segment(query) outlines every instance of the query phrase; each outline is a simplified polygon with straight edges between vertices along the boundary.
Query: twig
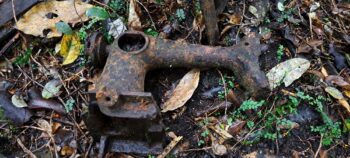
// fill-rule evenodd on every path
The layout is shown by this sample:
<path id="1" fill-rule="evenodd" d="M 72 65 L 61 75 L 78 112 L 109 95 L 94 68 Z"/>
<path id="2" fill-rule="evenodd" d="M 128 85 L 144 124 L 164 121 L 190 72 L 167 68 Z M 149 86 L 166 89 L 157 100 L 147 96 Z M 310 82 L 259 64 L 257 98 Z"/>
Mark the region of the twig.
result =
<path id="1" fill-rule="evenodd" d="M 13 37 L 12 38 L 12 39 L 6 43 L 6 44 L 0 51 L 0 55 L 1 57 L 3 53 L 15 42 L 18 37 L 19 37 L 20 33 L 18 33 Z"/>
<path id="2" fill-rule="evenodd" d="M 76 3 L 75 5 L 76 1 L 76 0 L 73 1 L 73 7 L 74 5 L 75 12 L 78 16 L 80 19 L 82 24 L 84 25 L 82 17 L 80 16 L 76 8 Z"/>
<path id="3" fill-rule="evenodd" d="M 14 0 L 11 0 L 12 4 L 12 10 L 14 19 L 16 23 L 18 22 L 16 16 L 15 8 L 14 4 Z"/>
<path id="4" fill-rule="evenodd" d="M 32 158 L 37 158 L 32 152 L 25 147 L 19 138 L 16 139 L 16 140 L 18 144 L 26 154 L 27 154 Z"/>
<path id="5" fill-rule="evenodd" d="M 225 78 L 223 76 L 220 70 L 217 69 L 217 70 L 220 75 L 222 79 L 224 88 L 225 102 L 225 112 L 224 113 L 226 117 L 227 111 L 227 92 L 226 88 L 227 90 L 226 86 L 227 88 Z"/>
<path id="6" fill-rule="evenodd" d="M 148 10 L 139 0 L 134 0 L 138 3 L 144 8 L 148 15 L 155 30 L 157 30 L 156 26 Z"/>
<path id="7" fill-rule="evenodd" d="M 178 143 L 183 137 L 181 136 L 176 136 L 168 145 L 163 151 L 160 155 L 157 156 L 157 158 L 165 158 L 170 152 Z"/>
<path id="8" fill-rule="evenodd" d="M 317 157 L 322 147 L 323 135 L 321 134 L 320 142 L 317 150 L 314 156 L 314 158 L 318 158 Z"/>

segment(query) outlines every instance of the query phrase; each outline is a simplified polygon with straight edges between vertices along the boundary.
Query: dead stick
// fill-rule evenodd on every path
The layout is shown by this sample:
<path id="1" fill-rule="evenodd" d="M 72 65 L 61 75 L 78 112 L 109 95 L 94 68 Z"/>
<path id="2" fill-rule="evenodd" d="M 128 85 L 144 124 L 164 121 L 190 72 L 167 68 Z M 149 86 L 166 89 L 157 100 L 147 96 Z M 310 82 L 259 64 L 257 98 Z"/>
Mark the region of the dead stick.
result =
<path id="1" fill-rule="evenodd" d="M 19 36 L 20 33 L 18 33 L 7 43 L 6 44 L 0 51 L 0 55 L 1 57 L 3 53 L 14 43 Z"/>
<path id="2" fill-rule="evenodd" d="M 168 145 L 163 151 L 160 155 L 157 156 L 157 158 L 165 158 L 170 152 L 177 144 L 183 137 L 181 136 L 177 136 L 179 137 L 175 137 Z"/>
<path id="3" fill-rule="evenodd" d="M 16 140 L 18 144 L 26 154 L 27 154 L 32 158 L 37 158 L 32 152 L 25 147 L 19 138 L 16 139 L 18 140 Z"/>

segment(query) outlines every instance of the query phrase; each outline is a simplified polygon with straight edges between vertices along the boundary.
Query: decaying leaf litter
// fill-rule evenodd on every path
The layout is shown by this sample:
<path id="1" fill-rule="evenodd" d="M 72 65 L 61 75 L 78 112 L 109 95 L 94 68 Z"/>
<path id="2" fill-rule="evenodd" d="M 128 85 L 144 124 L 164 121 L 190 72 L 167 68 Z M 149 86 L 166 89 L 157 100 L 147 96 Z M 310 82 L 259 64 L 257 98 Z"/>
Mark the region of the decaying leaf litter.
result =
<path id="1" fill-rule="evenodd" d="M 194 91 L 193 95 L 175 100 L 187 103 L 174 105 L 173 110 L 162 114 L 168 133 L 173 132 L 176 137 L 169 137 L 167 142 L 171 146 L 171 139 L 181 138 L 167 154 L 182 157 L 196 157 L 220 155 L 239 157 L 247 157 L 261 153 L 265 155 L 294 156 L 328 156 L 333 157 L 348 156 L 349 118 L 349 51 L 349 22 L 350 4 L 346 1 L 323 0 L 297 1 L 277 1 L 261 0 L 252 2 L 244 1 L 227 1 L 222 12 L 218 13 L 218 34 L 216 45 L 229 46 L 236 44 L 244 37 L 253 33 L 260 34 L 263 53 L 260 57 L 260 64 L 268 77 L 272 91 L 259 99 L 247 97 L 232 73 L 224 69 L 202 69 L 198 78 L 192 78 L 188 91 Z M 102 31 L 110 42 L 128 26 L 128 30 L 140 30 L 149 35 L 197 44 L 206 44 L 210 43 L 199 2 L 175 1 L 134 1 L 112 0 L 105 4 L 97 1 L 87 4 L 76 0 L 75 9 L 72 1 L 50 1 L 37 4 L 28 11 L 0 28 L 1 32 L 15 26 L 16 31 L 0 38 L 1 51 L 0 70 L 1 83 L 0 87 L 1 123 L 1 155 L 10 155 L 15 153 L 19 156 L 33 155 L 54 157 L 59 156 L 98 155 L 98 140 L 90 136 L 83 118 L 88 106 L 86 91 L 89 85 L 93 86 L 93 78 L 98 75 L 88 58 L 84 52 L 85 40 L 91 32 Z M 152 92 L 159 105 L 166 105 L 180 86 L 189 69 L 171 69 L 157 70 L 149 73 L 146 79 L 146 90 Z M 114 25 L 110 23 L 106 25 L 105 21 L 117 21 Z M 9 1 L 2 1 L 0 5 L 6 5 Z M 109 26 L 117 31 L 108 31 Z M 56 24 L 63 21 L 63 25 Z"/>

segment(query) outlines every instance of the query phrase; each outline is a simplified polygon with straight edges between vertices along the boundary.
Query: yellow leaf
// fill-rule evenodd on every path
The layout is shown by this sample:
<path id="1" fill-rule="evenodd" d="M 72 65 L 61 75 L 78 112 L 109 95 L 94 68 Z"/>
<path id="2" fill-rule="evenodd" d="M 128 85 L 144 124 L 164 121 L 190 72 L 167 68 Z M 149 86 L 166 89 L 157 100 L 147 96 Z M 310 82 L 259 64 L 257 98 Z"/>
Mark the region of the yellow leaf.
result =
<path id="1" fill-rule="evenodd" d="M 67 35 L 66 34 L 62 37 L 61 44 L 60 54 L 64 59 L 64 63 L 63 61 L 62 65 L 67 65 L 73 63 L 78 57 L 80 53 L 80 50 L 82 46 L 80 42 L 80 40 L 77 34 Z"/>
<path id="2" fill-rule="evenodd" d="M 349 99 L 350 97 L 350 90 L 345 90 L 344 93 Z"/>
<path id="3" fill-rule="evenodd" d="M 340 99 L 338 100 L 339 104 L 341 104 L 350 114 L 350 106 L 346 100 L 344 99 Z"/>
<path id="4" fill-rule="evenodd" d="M 58 37 L 62 35 L 62 33 L 58 32 L 55 26 L 56 23 L 62 21 L 66 23 L 70 23 L 74 24 L 79 22 L 88 20 L 88 18 L 85 14 L 86 10 L 94 6 L 93 5 L 81 2 L 81 0 L 69 1 L 64 1 L 48 0 L 38 4 L 33 7 L 22 16 L 16 24 L 17 29 L 21 30 L 26 34 L 37 36 L 45 37 L 44 30 L 49 31 L 46 36 L 47 38 Z M 74 4 L 75 1 L 75 6 Z"/>

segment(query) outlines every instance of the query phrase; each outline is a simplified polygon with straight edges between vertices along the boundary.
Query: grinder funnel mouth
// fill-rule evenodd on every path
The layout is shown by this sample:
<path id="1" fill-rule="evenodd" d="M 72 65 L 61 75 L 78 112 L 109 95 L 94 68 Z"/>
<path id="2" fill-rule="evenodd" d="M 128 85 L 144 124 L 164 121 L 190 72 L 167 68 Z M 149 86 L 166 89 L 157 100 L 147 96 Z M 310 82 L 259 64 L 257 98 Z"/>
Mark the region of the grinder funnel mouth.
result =
<path id="1" fill-rule="evenodd" d="M 129 31 L 121 34 L 117 39 L 117 47 L 121 52 L 129 54 L 137 54 L 145 50 L 147 47 L 149 43 L 149 39 L 148 38 L 143 32 L 135 31 Z"/>

